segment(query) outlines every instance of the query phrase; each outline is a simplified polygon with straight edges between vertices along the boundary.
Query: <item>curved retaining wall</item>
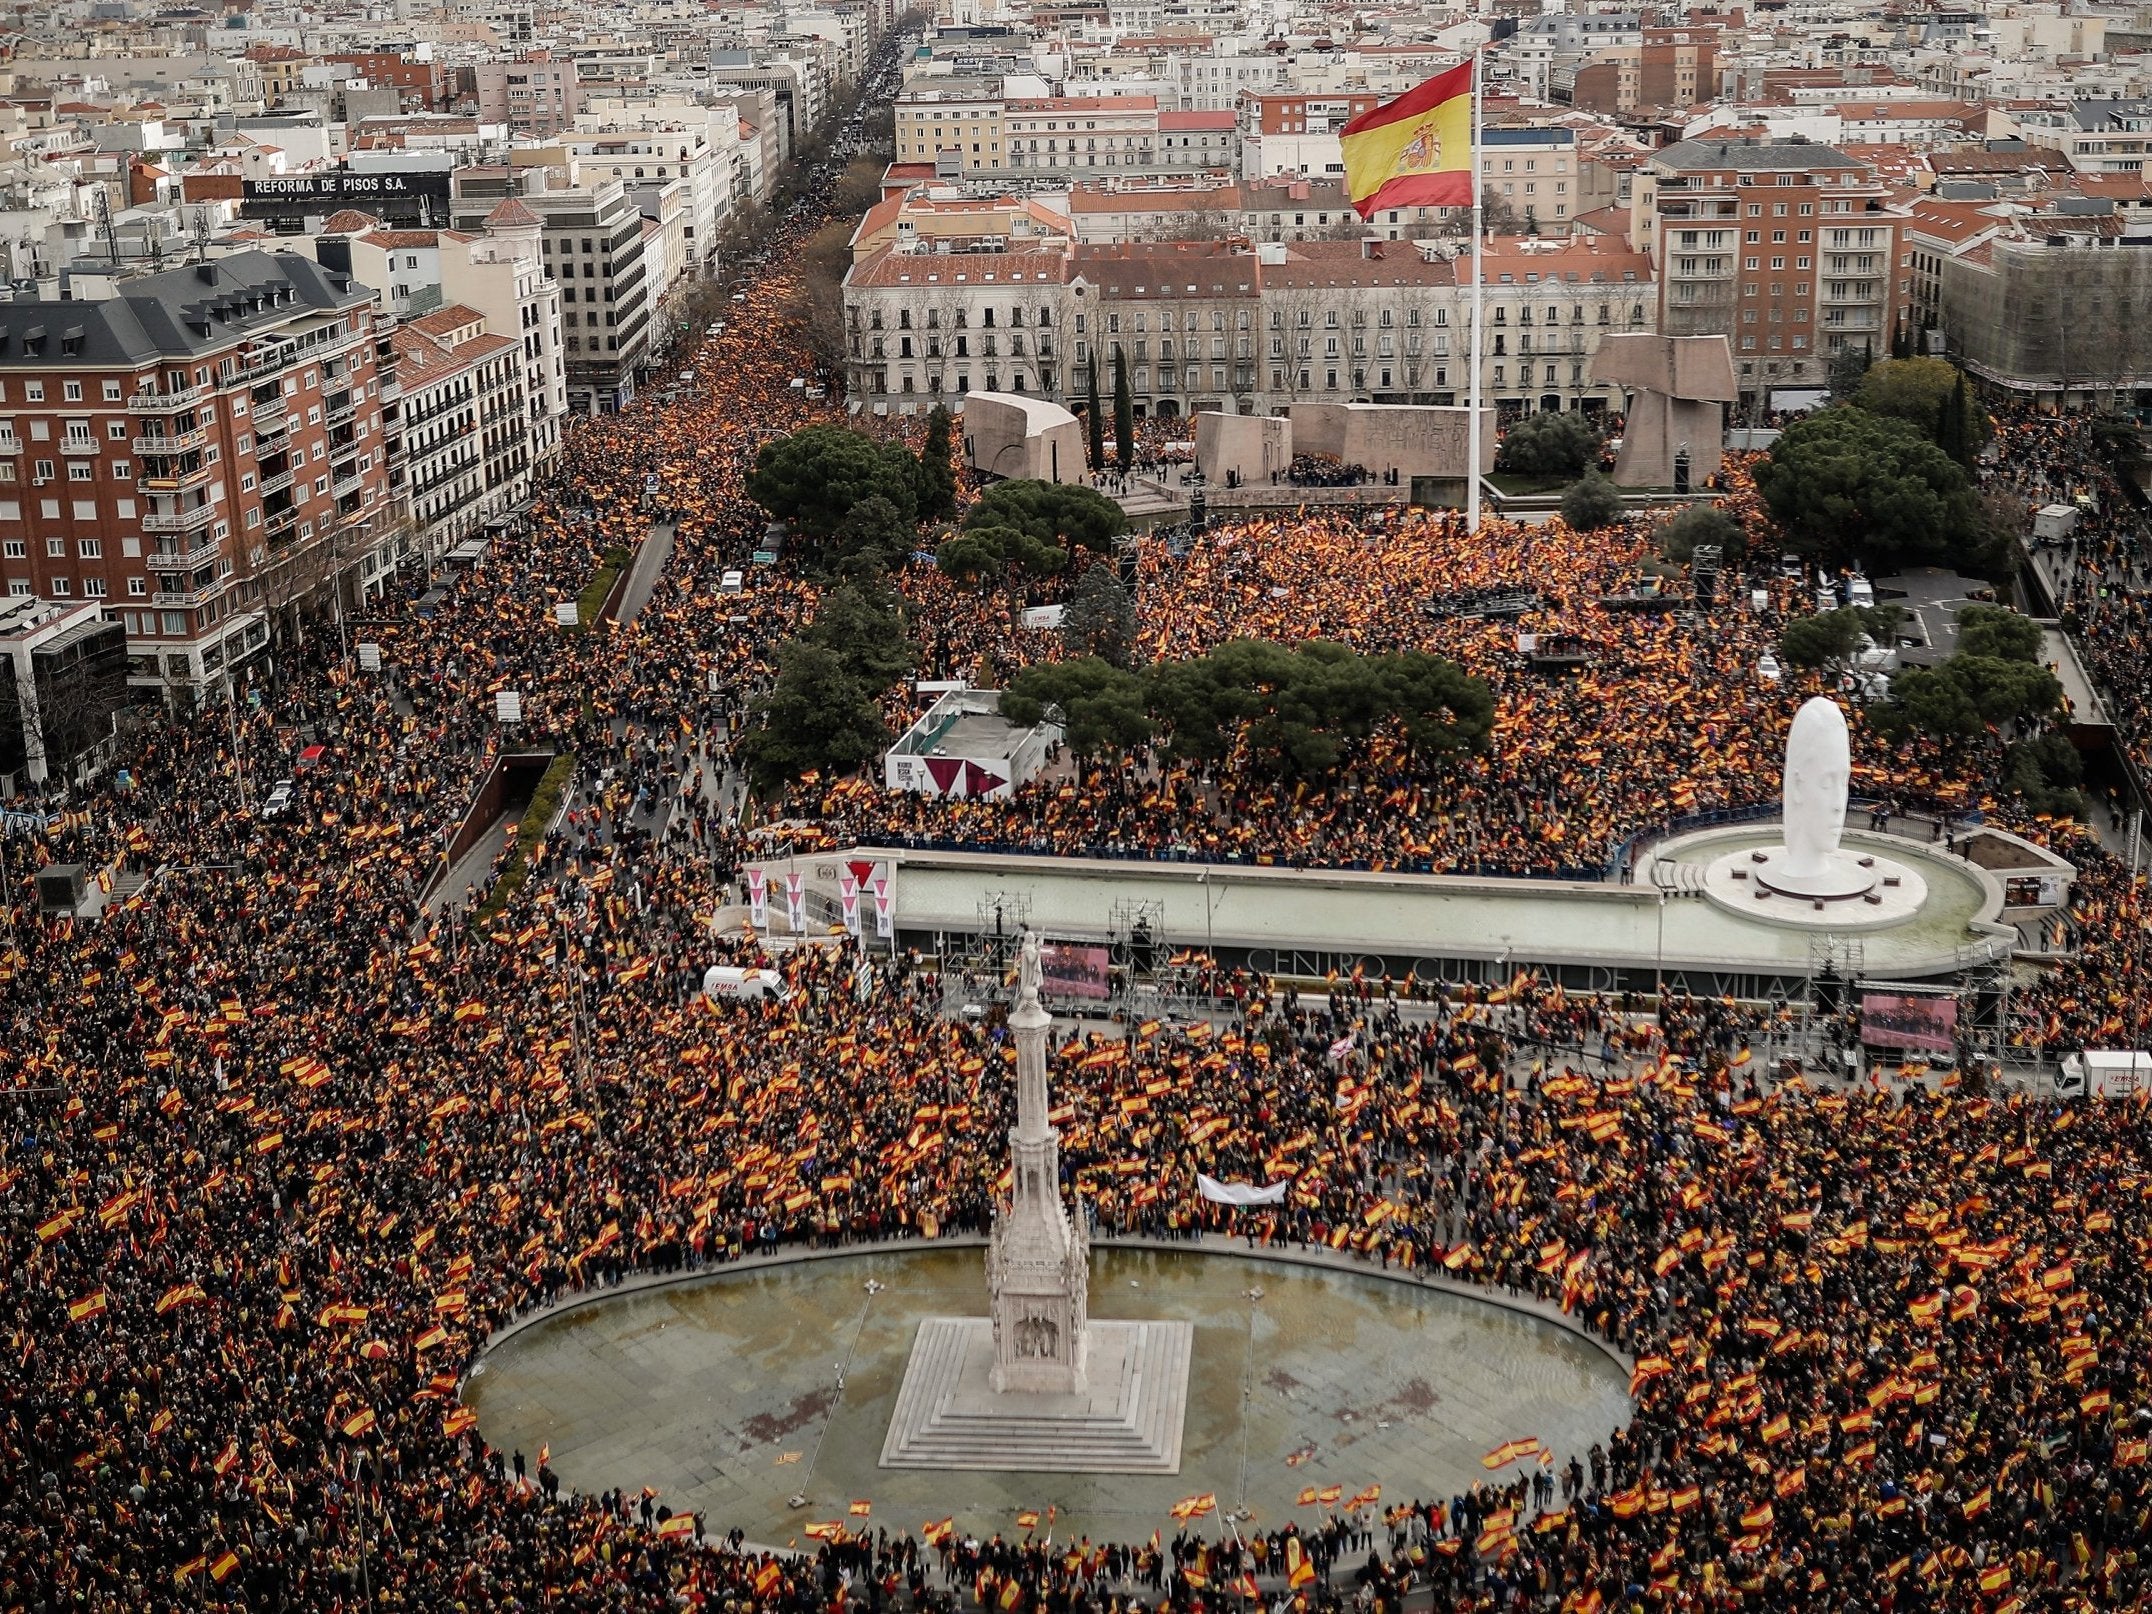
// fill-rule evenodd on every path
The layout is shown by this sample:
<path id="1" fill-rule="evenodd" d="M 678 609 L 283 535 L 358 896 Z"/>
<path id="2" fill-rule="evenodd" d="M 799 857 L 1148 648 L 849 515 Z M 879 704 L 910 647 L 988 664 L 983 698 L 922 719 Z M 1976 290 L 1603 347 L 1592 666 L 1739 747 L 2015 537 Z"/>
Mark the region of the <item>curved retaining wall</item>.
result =
<path id="1" fill-rule="evenodd" d="M 1633 1358 L 1549 1301 L 1413 1270 L 1381 1267 L 1337 1251 L 1248 1245 L 1225 1235 L 1207 1234 L 1193 1241 L 1134 1235 L 1094 1235 L 1091 1247 L 1182 1255 L 1216 1256 L 1341 1273 L 1427 1292 L 1440 1293 L 1506 1310 L 1553 1326 L 1595 1347 L 1627 1376 L 1633 1372 Z M 493 1331 L 473 1359 L 477 1363 L 524 1330 L 572 1311 L 628 1295 L 807 1263 L 885 1254 L 922 1254 L 945 1250 L 983 1249 L 987 1241 L 982 1234 L 956 1234 L 930 1241 L 913 1238 L 891 1238 L 826 1248 L 796 1247 L 703 1267 L 632 1275 L 616 1285 L 580 1290 L 519 1314 Z"/>

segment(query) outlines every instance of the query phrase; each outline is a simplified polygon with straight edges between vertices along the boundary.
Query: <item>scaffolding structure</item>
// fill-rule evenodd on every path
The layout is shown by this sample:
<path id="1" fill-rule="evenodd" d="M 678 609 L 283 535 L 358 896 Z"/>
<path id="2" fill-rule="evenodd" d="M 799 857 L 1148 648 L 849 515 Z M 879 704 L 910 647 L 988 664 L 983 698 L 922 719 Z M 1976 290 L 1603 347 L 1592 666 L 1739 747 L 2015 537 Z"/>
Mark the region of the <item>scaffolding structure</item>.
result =
<path id="1" fill-rule="evenodd" d="M 1030 926 L 1031 898 L 1022 892 L 982 891 L 976 906 L 978 921 L 969 935 L 943 937 L 941 981 L 944 1013 L 956 1015 L 994 1003 L 1013 1002 L 1013 977 L 1021 941 Z"/>
<path id="2" fill-rule="evenodd" d="M 1197 1006 L 1192 969 L 1172 963 L 1176 951 L 1165 933 L 1165 905 L 1161 899 L 1117 899 L 1108 910 L 1108 935 L 1114 987 L 1108 1010 L 1131 1022 L 1191 1015 Z"/>
<path id="3" fill-rule="evenodd" d="M 1836 1062 L 1837 1045 L 1826 1029 L 1838 1020 L 1859 988 L 1865 971 L 1865 943 L 1858 935 L 1821 932 L 1809 936 L 1798 1027 L 1798 1052 L 1805 1069 L 1843 1075 L 1844 1071 Z"/>

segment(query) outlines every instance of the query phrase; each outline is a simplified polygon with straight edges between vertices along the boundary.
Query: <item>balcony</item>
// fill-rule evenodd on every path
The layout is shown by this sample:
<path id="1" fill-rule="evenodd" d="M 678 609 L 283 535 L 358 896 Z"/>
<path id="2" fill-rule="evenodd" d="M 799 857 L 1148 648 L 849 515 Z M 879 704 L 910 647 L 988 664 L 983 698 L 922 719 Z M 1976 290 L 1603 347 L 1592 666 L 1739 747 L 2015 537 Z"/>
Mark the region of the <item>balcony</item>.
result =
<path id="1" fill-rule="evenodd" d="M 163 609 L 187 609 L 204 604 L 222 594 L 228 583 L 220 579 L 209 584 L 178 590 L 161 590 L 151 595 L 151 603 Z"/>
<path id="2" fill-rule="evenodd" d="M 17 455 L 22 452 L 23 446 L 21 439 L 11 431 L 0 433 L 0 455 Z"/>
<path id="3" fill-rule="evenodd" d="M 150 493 L 174 493 L 205 485 L 211 478 L 211 468 L 205 464 L 171 474 L 141 477 L 138 484 Z"/>
<path id="4" fill-rule="evenodd" d="M 140 518 L 145 533 L 192 533 L 210 525 L 216 517 L 216 507 L 206 502 L 187 510 L 168 513 L 155 511 Z"/>
<path id="5" fill-rule="evenodd" d="M 184 551 L 161 548 L 151 550 L 145 557 L 145 567 L 152 572 L 190 573 L 206 565 L 214 564 L 220 555 L 219 545 L 215 539 L 198 543 Z"/>
<path id="6" fill-rule="evenodd" d="M 251 416 L 254 434 L 258 440 L 280 434 L 287 430 L 291 423 L 291 412 L 280 402 L 270 404 L 255 404 Z"/>
<path id="7" fill-rule="evenodd" d="M 341 401 L 329 401 L 325 403 L 323 419 L 325 425 L 333 426 L 352 421 L 357 406 L 349 394 L 341 395 Z"/>
<path id="8" fill-rule="evenodd" d="M 363 487 L 363 480 L 358 474 L 337 477 L 332 484 L 331 491 L 333 497 L 339 501 L 357 495 Z"/>
<path id="9" fill-rule="evenodd" d="M 58 444 L 61 453 L 68 456 L 83 457 L 95 456 L 100 450 L 100 444 L 96 438 L 85 436 L 63 435 Z"/>
<path id="10" fill-rule="evenodd" d="M 196 428 L 174 434 L 161 434 L 138 437 L 131 441 L 132 451 L 139 456 L 182 453 L 200 449 L 207 445 L 209 434 L 206 428 Z"/>
<path id="11" fill-rule="evenodd" d="M 263 528 L 265 537 L 273 542 L 297 527 L 299 515 L 297 507 L 291 507 L 279 512 L 267 514 Z"/>
<path id="12" fill-rule="evenodd" d="M 170 413 L 195 407 L 203 400 L 206 390 L 197 386 L 174 391 L 158 392 L 138 392 L 128 399 L 127 406 L 130 411 L 138 413 Z"/>
<path id="13" fill-rule="evenodd" d="M 287 489 L 292 486 L 296 476 L 296 469 L 288 467 L 282 471 L 262 476 L 258 483 L 255 491 L 265 497 Z"/>

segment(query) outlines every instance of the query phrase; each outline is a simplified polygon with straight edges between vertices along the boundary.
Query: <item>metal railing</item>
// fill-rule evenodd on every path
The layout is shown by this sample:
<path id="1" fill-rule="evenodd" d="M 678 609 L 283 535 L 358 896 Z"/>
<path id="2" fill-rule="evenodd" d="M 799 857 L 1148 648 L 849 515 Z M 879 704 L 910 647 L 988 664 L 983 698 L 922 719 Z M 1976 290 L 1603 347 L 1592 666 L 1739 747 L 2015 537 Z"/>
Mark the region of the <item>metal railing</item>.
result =
<path id="1" fill-rule="evenodd" d="M 215 518 L 215 506 L 205 503 L 191 509 L 175 512 L 152 512 L 140 518 L 145 532 L 168 533 L 185 533 L 197 530 L 211 523 Z"/>
<path id="2" fill-rule="evenodd" d="M 205 427 L 172 434 L 155 434 L 137 437 L 131 440 L 131 450 L 138 455 L 178 454 L 206 447 L 209 433 Z"/>
<path id="3" fill-rule="evenodd" d="M 204 565 L 213 563 L 220 556 L 220 546 L 216 540 L 208 540 L 183 551 L 160 548 L 152 549 L 145 557 L 145 567 L 152 572 L 190 572 Z"/>
<path id="4" fill-rule="evenodd" d="M 188 387 L 173 391 L 155 392 L 139 392 L 129 397 L 127 406 L 130 411 L 140 413 L 156 413 L 173 412 L 198 405 L 205 395 L 205 389 L 198 387 Z"/>

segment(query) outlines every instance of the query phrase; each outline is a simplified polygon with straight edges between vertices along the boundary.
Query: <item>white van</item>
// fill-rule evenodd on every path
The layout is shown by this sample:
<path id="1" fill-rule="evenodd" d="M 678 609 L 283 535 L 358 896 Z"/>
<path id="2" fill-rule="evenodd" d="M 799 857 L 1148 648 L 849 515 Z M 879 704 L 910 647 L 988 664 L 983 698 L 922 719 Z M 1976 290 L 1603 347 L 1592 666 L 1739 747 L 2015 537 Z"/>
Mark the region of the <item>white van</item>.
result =
<path id="1" fill-rule="evenodd" d="M 2129 1097 L 2152 1085 L 2152 1053 L 2140 1050 L 2087 1050 L 2065 1057 L 2055 1085 L 2058 1094 L 2065 1096 Z"/>
<path id="2" fill-rule="evenodd" d="M 705 973 L 702 985 L 703 995 L 714 1001 L 740 1001 L 787 1000 L 789 992 L 782 978 L 775 971 L 713 965 Z"/>
<path id="3" fill-rule="evenodd" d="M 722 574 L 720 585 L 720 594 L 737 595 L 744 592 L 744 573 L 737 569 L 729 569 Z"/>
<path id="4" fill-rule="evenodd" d="M 1871 582 L 1863 575 L 1855 574 L 1846 582 L 1847 602 L 1850 606 L 1862 608 L 1875 606 L 1876 596 Z"/>

